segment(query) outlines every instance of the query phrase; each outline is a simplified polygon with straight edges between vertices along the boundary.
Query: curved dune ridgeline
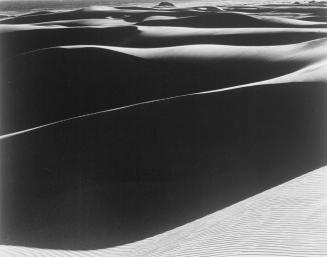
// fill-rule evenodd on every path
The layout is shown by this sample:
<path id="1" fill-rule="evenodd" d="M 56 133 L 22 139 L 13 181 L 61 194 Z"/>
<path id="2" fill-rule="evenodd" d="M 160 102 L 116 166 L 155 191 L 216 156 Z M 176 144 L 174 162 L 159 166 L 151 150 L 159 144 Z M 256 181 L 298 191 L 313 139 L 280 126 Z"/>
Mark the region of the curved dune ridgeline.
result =
<path id="1" fill-rule="evenodd" d="M 5 16 L 0 22 L 1 58 L 0 183 L 0 256 L 150 256 L 259 256 L 327 256 L 326 174 L 327 154 L 327 77 L 327 24 L 323 17 L 326 6 L 317 4 L 178 7 L 165 3 L 152 8 L 141 6 L 111 7 L 94 6 L 69 11 L 37 10 L 23 14 Z"/>

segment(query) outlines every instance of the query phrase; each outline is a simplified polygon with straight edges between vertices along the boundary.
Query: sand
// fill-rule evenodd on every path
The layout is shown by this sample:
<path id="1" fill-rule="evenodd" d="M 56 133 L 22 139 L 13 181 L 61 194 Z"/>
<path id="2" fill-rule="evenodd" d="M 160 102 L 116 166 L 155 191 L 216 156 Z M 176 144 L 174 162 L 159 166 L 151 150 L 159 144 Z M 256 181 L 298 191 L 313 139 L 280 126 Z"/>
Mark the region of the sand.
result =
<path id="1" fill-rule="evenodd" d="M 323 18 L 326 6 L 311 3 L 303 5 L 228 6 L 165 7 L 92 7 L 68 11 L 42 11 L 3 18 L 0 22 L 1 52 L 1 115 L 0 138 L 1 166 L 1 217 L 0 254 L 6 256 L 182 256 L 327 256 L 325 204 L 326 193 L 324 189 L 326 168 L 315 170 L 327 164 L 327 108 L 326 104 L 327 86 L 327 23 Z"/>
<path id="2" fill-rule="evenodd" d="M 302 257 L 311 256 L 324 256 L 327 250 L 325 246 L 327 241 L 326 232 L 326 214 L 327 209 L 326 202 L 327 194 L 325 186 L 327 182 L 326 173 L 327 169 L 325 167 L 306 174 L 302 176 L 224 209 L 175 229 L 138 242 L 113 248 L 88 251 L 66 251 L 38 249 L 12 246 L 0 246 L 0 251 L 4 257 L 19 256 L 102 256 L 212 256 L 296 256 Z"/>

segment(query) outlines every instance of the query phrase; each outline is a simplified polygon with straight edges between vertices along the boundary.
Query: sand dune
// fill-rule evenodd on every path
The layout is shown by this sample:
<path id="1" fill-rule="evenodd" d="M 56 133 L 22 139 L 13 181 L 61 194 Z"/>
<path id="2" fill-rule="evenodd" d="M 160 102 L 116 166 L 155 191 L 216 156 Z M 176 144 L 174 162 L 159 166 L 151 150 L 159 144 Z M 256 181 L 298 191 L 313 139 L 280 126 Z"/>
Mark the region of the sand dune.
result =
<path id="1" fill-rule="evenodd" d="M 256 6 L 251 8 L 242 6 L 225 6 L 224 10 L 211 6 L 203 6 L 195 7 L 162 9 L 134 7 L 122 7 L 118 8 L 95 6 L 76 10 L 51 12 L 47 11 L 38 11 L 8 18 L 0 21 L 1 45 L 2 58 L 9 58 L 23 52 L 49 47 L 64 45 L 84 44 L 135 47 L 158 47 L 195 44 L 259 45 L 269 45 L 298 43 L 319 38 L 326 37 L 325 8 L 311 5 L 303 7 L 282 5 L 280 6 Z M 284 13 L 283 18 L 277 15 Z M 52 37 L 53 33 L 56 33 L 56 37 Z M 19 44 L 22 40 L 26 44 Z"/>
<path id="2" fill-rule="evenodd" d="M 24 130 L 18 131 L 0 136 L 0 139 L 3 139 L 42 128 L 58 124 L 77 119 L 83 118 L 100 114 L 108 112 L 112 112 L 125 109 L 136 107 L 141 105 L 150 104 L 158 102 L 168 101 L 186 97 L 194 95 L 209 94 L 216 92 L 222 92 L 227 91 L 256 86 L 265 85 L 294 83 L 301 83 L 305 82 L 312 83 L 326 83 L 327 81 L 325 74 L 327 71 L 327 61 L 326 60 L 322 61 L 319 61 L 313 64 L 307 66 L 294 72 L 278 77 L 253 83 L 246 84 L 237 86 L 224 88 L 215 90 L 184 94 L 177 95 L 164 98 L 160 98 L 132 104 L 114 108 L 90 113 L 83 114 L 60 120 L 34 127 Z"/>
<path id="3" fill-rule="evenodd" d="M 226 6 L 219 8 L 212 6 L 158 8 L 136 7 L 111 7 L 95 6 L 67 11 L 38 11 L 6 18 L 0 21 L 1 53 L 1 121 L 0 132 L 1 174 L 1 211 L 0 256 L 217 256 L 326 256 L 325 173 L 325 168 L 300 176 L 327 164 L 327 110 L 326 106 L 327 60 L 326 23 L 323 19 L 325 6 L 302 5 Z M 279 185 L 296 177 L 294 181 Z"/>
<path id="4" fill-rule="evenodd" d="M 212 28 L 208 29 L 204 28 L 192 28 L 170 27 L 138 27 L 140 33 L 138 38 L 134 38 L 135 44 L 132 40 L 129 44 L 141 47 L 151 47 L 180 45 L 197 44 L 215 44 L 238 45 L 274 45 L 298 43 L 325 37 L 326 29 L 288 28 L 229 28 Z"/>
<path id="5" fill-rule="evenodd" d="M 3 80 L 2 99 L 3 110 L 1 132 L 5 134 L 84 114 L 157 99 L 236 86 L 270 79 L 296 71 L 306 66 L 326 59 L 325 49 L 327 44 L 325 38 L 298 44 L 278 46 L 263 46 L 257 47 L 214 45 L 195 45 L 160 48 L 131 48 L 96 46 L 71 46 L 39 50 L 21 55 L 8 62 Z M 16 76 L 18 69 L 21 76 Z M 232 76 L 236 71 L 238 76 Z M 20 99 L 19 103 L 13 99 Z M 142 74 L 148 74 L 145 78 Z M 189 70 L 193 71 L 190 75 Z"/>
<path id="6" fill-rule="evenodd" d="M 104 18 L 108 17 L 117 18 L 121 18 L 136 21 L 140 21 L 150 16 L 156 15 L 169 16 L 184 17 L 192 15 L 196 15 L 203 12 L 198 10 L 193 9 L 189 10 L 173 10 L 149 9 L 145 10 L 139 9 L 123 9 L 95 7 L 90 7 L 77 10 L 68 11 L 51 13 L 43 14 L 38 14 L 22 15 L 14 17 L 11 17 L 3 21 L 2 23 L 14 24 L 25 23 L 34 23 L 54 21 L 67 20 L 83 19 L 96 18 Z"/>
<path id="7" fill-rule="evenodd" d="M 95 248 L 132 242 L 164 231 L 227 206 L 322 165 L 326 163 L 326 123 L 325 83 L 307 80 L 303 82 L 284 83 L 246 87 L 233 90 L 196 95 L 148 104 L 73 120 L 39 129 L 1 140 L 2 164 L 2 179 L 8 181 L 3 188 L 4 195 L 10 195 L 11 202 L 4 202 L 3 215 L 5 222 L 3 231 L 10 236 L 10 241 L 4 241 L 5 244 L 13 244 L 55 248 Z M 45 224 L 34 218 L 41 215 L 48 217 Z M 60 215 L 52 211 L 60 209 Z M 46 149 L 51 149 L 50 155 Z M 239 174 L 240 169 L 244 175 Z"/>
<path id="8" fill-rule="evenodd" d="M 109 18 L 101 19 L 83 19 L 67 20 L 63 20 L 52 22 L 54 21 L 47 22 L 35 23 L 32 25 L 40 26 L 38 25 L 45 26 L 51 26 L 55 25 L 63 27 L 103 27 L 128 26 L 133 24 L 121 19 L 117 19 L 108 17 Z"/>
<path id="9" fill-rule="evenodd" d="M 61 25 L 40 26 L 38 25 L 4 25 L 0 26 L 1 34 L 1 54 L 3 59 L 9 59 L 25 52 L 51 47 L 65 45 L 71 45 L 84 43 L 87 44 L 94 44 L 117 45 L 124 44 L 124 42 L 129 42 L 129 40 L 139 33 L 137 27 L 133 26 L 121 26 L 120 22 L 109 20 L 105 21 L 113 24 L 109 27 L 97 27 L 93 28 L 84 26 L 75 28 L 68 28 Z M 98 20 L 90 20 L 89 24 L 93 23 L 103 22 Z M 26 44 L 20 44 L 23 40 Z M 56 37 L 52 37 L 55 32 Z M 80 23 L 84 21 L 75 21 Z"/>
<path id="10" fill-rule="evenodd" d="M 9 246 L 0 246 L 1 256 L 7 257 L 18 256 L 38 256 L 42 257 L 71 256 L 143 256 L 197 256 L 201 255 L 210 256 L 293 256 L 301 257 L 318 256 L 325 256 L 327 252 L 326 244 L 327 218 L 325 214 L 327 210 L 326 203 L 327 195 L 326 186 L 327 180 L 326 176 L 327 172 L 326 168 L 321 168 L 281 185 L 222 210 L 175 229 L 148 239 L 120 247 L 89 251 L 71 251 L 49 250 Z"/>
<path id="11" fill-rule="evenodd" d="M 25 15 L 19 15 L 14 17 L 10 17 L 0 22 L 8 24 L 21 24 L 47 22 L 66 20 L 87 19 L 103 19 L 108 17 L 115 18 L 119 18 L 128 21 L 141 22 L 152 16 L 167 16 L 176 17 L 175 21 L 145 21 L 143 25 L 178 26 L 205 27 L 313 27 L 326 27 L 326 19 L 321 22 L 289 19 L 275 15 L 272 17 L 271 13 L 276 13 L 276 9 L 281 13 L 285 12 L 295 14 L 293 15 L 287 15 L 291 18 L 299 18 L 308 16 L 313 17 L 323 17 L 325 9 L 321 8 L 306 7 L 301 9 L 297 8 L 274 7 L 272 8 L 259 6 L 255 8 L 233 7 L 222 8 L 210 6 L 201 6 L 189 8 L 171 8 L 167 9 L 157 8 L 136 8 L 138 7 L 123 8 L 103 7 L 96 6 L 92 7 L 75 10 L 56 12 L 47 12 L 39 11 Z M 299 11 L 303 15 L 299 17 Z"/>
<path id="12" fill-rule="evenodd" d="M 1 47 L 2 58 L 8 59 L 16 55 L 29 51 L 45 48 L 66 45 L 102 45 L 132 47 L 159 47 L 183 45 L 198 44 L 254 45 L 280 45 L 298 43 L 326 37 L 326 29 L 308 28 L 218 28 L 219 29 L 168 27 L 127 26 L 125 21 L 105 19 L 99 20 L 89 19 L 91 20 L 63 21 L 49 25 L 45 24 L 34 25 L 30 24 L 26 25 L 0 25 L 1 39 L 2 42 Z M 70 24 L 79 25 L 79 27 L 64 27 Z M 50 35 L 56 33 L 55 39 Z M 26 44 L 19 44 L 22 40 Z"/>
<path id="13" fill-rule="evenodd" d="M 99 48 L 111 50 L 127 54 L 146 59 L 163 60 L 167 61 L 171 60 L 190 61 L 195 58 L 198 63 L 202 61 L 211 65 L 218 62 L 222 59 L 225 61 L 236 59 L 240 61 L 248 59 L 256 59 L 256 61 L 264 60 L 270 63 L 277 61 L 285 61 L 290 59 L 308 64 L 316 61 L 325 59 L 327 55 L 323 50 L 325 50 L 327 45 L 327 37 L 298 44 L 278 46 L 258 46 L 254 47 L 244 46 L 208 45 L 206 44 L 158 48 L 126 48 L 118 47 L 96 46 L 63 46 L 62 48 L 68 49 L 91 48 Z"/>
<path id="14" fill-rule="evenodd" d="M 219 13 L 207 13 L 202 15 L 191 17 L 176 18 L 175 20 L 147 21 L 137 23 L 138 25 L 151 26 L 156 26 L 197 27 L 203 28 L 207 27 L 274 27 L 316 27 L 327 27 L 326 23 L 322 22 L 305 21 L 276 17 L 271 17 L 265 16 L 257 17 L 246 14 L 240 13 L 224 12 Z"/>

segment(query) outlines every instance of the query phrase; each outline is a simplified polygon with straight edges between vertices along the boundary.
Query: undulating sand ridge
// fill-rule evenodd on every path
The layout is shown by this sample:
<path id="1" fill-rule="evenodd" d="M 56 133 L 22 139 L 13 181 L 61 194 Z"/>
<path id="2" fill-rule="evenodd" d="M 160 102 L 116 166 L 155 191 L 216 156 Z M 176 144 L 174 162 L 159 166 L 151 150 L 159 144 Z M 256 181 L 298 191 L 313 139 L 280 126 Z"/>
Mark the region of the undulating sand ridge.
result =
<path id="1" fill-rule="evenodd" d="M 325 256 L 327 252 L 327 218 L 326 214 L 327 210 L 326 202 L 327 198 L 327 168 L 322 168 L 311 172 L 224 209 L 175 229 L 145 240 L 119 247 L 90 251 L 70 251 L 50 250 L 10 246 L 0 246 L 1 255 L 5 257 L 18 256 L 26 257 L 33 256 L 45 257 L 50 256 L 54 257 L 59 256 L 65 257 L 84 256 L 136 256 L 216 256 L 287 256 L 294 257 Z"/>
<path id="2" fill-rule="evenodd" d="M 170 10 L 154 9 L 151 8 L 146 10 L 134 8 L 130 9 L 104 8 L 100 7 L 101 8 L 96 7 L 85 8 L 77 10 L 59 12 L 40 14 L 36 13 L 32 13 L 28 15 L 22 15 L 15 17 L 11 17 L 7 19 L 1 21 L 1 23 L 17 24 L 22 23 L 32 23 L 52 21 L 69 20 L 81 19 L 98 18 L 108 18 L 106 17 L 118 18 L 132 21 L 136 22 L 141 21 L 146 18 L 152 16 L 169 16 L 182 17 L 200 15 L 206 12 L 193 9 L 175 9 Z M 220 11 L 217 8 L 216 11 Z"/>
<path id="3" fill-rule="evenodd" d="M 296 43 L 325 37 L 326 22 L 321 18 L 325 13 L 324 7 L 306 5 L 303 9 L 298 6 L 290 7 L 286 5 L 277 7 L 257 6 L 252 8 L 239 6 L 229 6 L 222 9 L 217 7 L 209 6 L 182 8 L 170 8 L 166 9 L 154 8 L 123 7 L 119 8 L 107 7 L 93 7 L 69 11 L 44 12 L 39 11 L 2 20 L 0 28 L 1 34 L 1 55 L 4 59 L 9 58 L 23 52 L 54 46 L 78 44 L 93 44 L 132 47 L 157 47 L 192 44 L 270 45 Z M 291 13 L 289 18 L 279 17 L 278 13 L 286 12 Z M 319 22 L 309 21 L 313 17 L 321 20 Z M 304 17 L 298 17 L 299 12 Z M 147 26 L 136 26 L 136 24 L 145 25 Z M 22 40 L 26 44 L 19 44 Z M 56 37 L 51 36 L 56 32 Z"/>
<path id="4" fill-rule="evenodd" d="M 1 37 L 2 42 L 1 49 L 1 55 L 3 59 L 8 59 L 25 52 L 50 47 L 69 45 L 101 45 L 131 47 L 159 47 L 198 44 L 214 44 L 237 45 L 255 45 L 259 46 L 266 45 L 282 45 L 303 42 L 326 37 L 326 29 L 322 28 L 235 28 L 228 29 L 224 28 L 192 28 L 170 27 L 121 26 L 118 20 L 118 28 L 115 21 L 107 20 L 85 20 L 74 22 L 84 24 L 82 27 L 63 27 L 60 25 L 54 25 L 48 26 L 42 25 L 0 25 Z M 102 26 L 93 27 L 88 25 L 95 23 Z M 50 35 L 56 33 L 55 39 Z M 26 44 L 19 44 L 22 40 Z M 105 24 L 111 24 L 109 27 Z"/>
<path id="5" fill-rule="evenodd" d="M 200 6 L 196 8 L 171 8 L 167 9 L 149 8 L 144 9 L 136 8 L 129 8 L 95 7 L 97 6 L 78 10 L 42 13 L 38 12 L 25 15 L 21 15 L 2 20 L 1 23 L 9 23 L 13 24 L 22 23 L 31 23 L 53 21 L 98 18 L 105 18 L 109 17 L 121 19 L 134 22 L 140 22 L 152 16 L 166 16 L 180 18 L 175 20 L 174 24 L 179 24 L 196 26 L 211 26 L 214 24 L 217 26 L 223 25 L 228 27 L 238 25 L 242 26 L 246 24 L 250 27 L 255 26 L 275 27 L 284 26 L 324 26 L 325 22 L 304 21 L 284 18 L 285 17 L 275 17 L 267 16 L 267 14 L 274 12 L 278 9 L 285 12 L 285 8 L 265 8 L 259 7 L 255 9 L 248 9 L 240 7 L 231 7 L 225 8 Z M 325 9 L 303 8 L 299 10 L 299 8 L 287 9 L 288 13 L 294 13 L 293 18 L 300 12 L 305 13 L 311 16 L 315 14 L 317 16 L 324 13 Z M 244 24 L 241 22 L 247 22 Z"/>
<path id="6" fill-rule="evenodd" d="M 324 51 L 327 47 L 327 38 L 323 38 L 302 43 L 277 46 L 240 46 L 210 45 L 206 44 L 155 48 L 136 48 L 116 47 L 96 45 L 84 45 L 62 46 L 61 48 L 69 49 L 90 48 L 99 48 L 111 50 L 146 59 L 163 60 L 167 61 L 172 60 L 189 60 L 196 59 L 198 63 L 202 61 L 211 64 L 222 60 L 227 61 L 235 59 L 239 60 L 240 62 L 244 59 L 256 59 L 256 61 L 264 60 L 269 63 L 278 61 L 282 62 L 287 60 L 298 61 L 303 61 L 307 64 L 327 58 L 327 53 Z"/>
<path id="7" fill-rule="evenodd" d="M 96 112 L 84 114 L 79 116 L 76 116 L 46 124 L 24 130 L 14 132 L 9 134 L 1 135 L 0 140 L 13 136 L 32 131 L 38 129 L 70 121 L 71 120 L 83 118 L 108 112 L 112 112 L 135 107 L 146 104 L 150 104 L 164 101 L 168 101 L 180 98 L 182 98 L 194 95 L 215 93 L 255 86 L 265 85 L 269 85 L 278 84 L 287 85 L 287 83 L 301 83 L 305 82 L 310 83 L 326 83 L 327 79 L 325 75 L 327 71 L 327 60 L 323 61 L 318 61 L 317 63 L 309 65 L 297 71 L 275 78 L 257 82 L 215 90 L 200 92 L 192 93 L 181 95 L 173 96 L 165 98 L 161 98 L 133 104 Z M 89 47 L 95 47 L 93 46 L 86 46 Z M 77 46 L 78 48 L 82 46 Z"/>
<path id="8" fill-rule="evenodd" d="M 172 20 L 162 19 L 164 20 L 159 20 L 145 21 L 137 23 L 138 25 L 149 26 L 164 26 L 187 27 L 203 27 L 201 28 L 220 27 L 277 27 L 275 28 L 282 27 L 320 27 L 322 28 L 327 26 L 326 22 L 319 22 L 298 20 L 279 17 L 261 16 L 257 17 L 246 14 L 241 13 L 225 12 L 219 13 L 209 13 L 197 16 L 177 18 Z"/>
<path id="9" fill-rule="evenodd" d="M 159 48 L 134 48 L 112 47 L 96 45 L 92 46 L 77 45 L 42 49 L 23 54 L 11 60 L 5 68 L 2 92 L 3 123 L 1 127 L 2 135 L 82 115 L 139 103 L 189 94 L 243 85 L 271 79 L 292 73 L 312 64 L 326 60 L 326 39 L 318 39 L 302 43 L 278 46 L 257 46 L 193 45 Z M 38 104 L 30 105 L 31 100 Z M 19 69 L 20 76 L 15 75 Z M 13 99 L 21 99 L 18 103 Z M 124 77 L 125 72 L 130 75 Z M 142 74 L 149 74 L 145 78 Z M 75 71 L 69 68 L 76 67 Z M 11 117 L 20 117 L 17 120 Z M 74 77 L 76 82 L 71 82 Z M 131 81 L 139 86 L 134 86 Z M 83 73 L 82 77 L 77 75 Z"/>

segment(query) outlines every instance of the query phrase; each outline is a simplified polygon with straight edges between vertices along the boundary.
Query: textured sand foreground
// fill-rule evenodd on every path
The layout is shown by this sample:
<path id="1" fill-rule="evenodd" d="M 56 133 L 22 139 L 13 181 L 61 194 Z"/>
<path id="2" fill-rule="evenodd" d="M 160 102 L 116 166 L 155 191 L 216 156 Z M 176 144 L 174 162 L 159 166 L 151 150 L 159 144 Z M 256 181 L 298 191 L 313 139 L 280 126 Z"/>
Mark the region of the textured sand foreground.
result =
<path id="1" fill-rule="evenodd" d="M 193 256 L 278 256 L 283 257 L 288 256 L 292 257 L 327 256 L 327 168 L 322 168 L 311 172 L 224 209 L 175 229 L 145 240 L 119 247 L 90 251 L 73 251 L 47 250 L 10 246 L 0 246 L 0 252 L 2 257 L 21 256 L 52 256 L 75 257 L 91 256 L 95 257 L 100 256 Z"/>
<path id="2" fill-rule="evenodd" d="M 0 101 L 1 112 L 0 139 L 1 168 L 0 179 L 0 252 L 6 256 L 186 256 L 326 256 L 326 168 L 315 170 L 327 164 L 327 37 L 326 4 L 313 2 L 304 4 L 174 7 L 117 7 L 95 6 L 72 10 L 38 10 L 16 15 L 8 14 L 0 19 L 1 88 Z"/>

